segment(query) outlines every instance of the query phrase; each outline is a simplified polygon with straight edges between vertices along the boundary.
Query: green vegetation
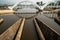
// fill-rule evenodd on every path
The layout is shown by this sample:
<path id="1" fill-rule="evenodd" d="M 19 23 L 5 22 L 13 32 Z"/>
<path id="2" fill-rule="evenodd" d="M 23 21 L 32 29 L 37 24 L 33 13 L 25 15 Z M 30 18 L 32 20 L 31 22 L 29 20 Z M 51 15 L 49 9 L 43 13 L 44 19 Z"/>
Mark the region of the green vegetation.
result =
<path id="1" fill-rule="evenodd" d="M 0 10 L 7 9 L 8 9 L 8 5 L 2 5 L 4 6 L 0 6 Z"/>
<path id="2" fill-rule="evenodd" d="M 58 5 L 60 5 L 60 1 L 57 1 Z"/>
<path id="3" fill-rule="evenodd" d="M 53 2 L 48 5 L 49 6 L 53 5 L 51 6 L 55 6 L 59 5 L 60 7 L 60 1 L 55 2 L 57 3 L 53 3 Z"/>

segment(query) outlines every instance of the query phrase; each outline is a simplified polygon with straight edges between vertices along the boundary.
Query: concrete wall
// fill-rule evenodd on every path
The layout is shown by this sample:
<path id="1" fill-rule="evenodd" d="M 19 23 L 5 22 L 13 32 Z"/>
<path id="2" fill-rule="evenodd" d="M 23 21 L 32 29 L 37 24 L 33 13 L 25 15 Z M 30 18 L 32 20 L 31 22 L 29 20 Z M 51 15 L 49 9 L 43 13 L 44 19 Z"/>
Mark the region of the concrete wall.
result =
<path id="1" fill-rule="evenodd" d="M 41 20 L 36 19 L 39 26 L 40 27 L 43 34 L 46 40 L 60 40 L 60 35 L 56 34 L 54 31 L 47 27 L 47 25 L 46 25 L 40 21 Z"/>
<path id="2" fill-rule="evenodd" d="M 21 21 L 21 19 L 20 19 L 15 23 L 3 33 L 0 35 L 0 40 L 13 40 L 14 37 L 20 25 Z"/>

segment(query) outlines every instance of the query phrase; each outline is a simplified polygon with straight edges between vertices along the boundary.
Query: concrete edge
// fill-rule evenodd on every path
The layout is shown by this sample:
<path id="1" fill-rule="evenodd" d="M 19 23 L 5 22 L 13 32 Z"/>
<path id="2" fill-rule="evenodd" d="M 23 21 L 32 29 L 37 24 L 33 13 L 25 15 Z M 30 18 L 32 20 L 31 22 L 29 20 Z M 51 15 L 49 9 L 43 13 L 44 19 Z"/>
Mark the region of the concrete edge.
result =
<path id="1" fill-rule="evenodd" d="M 22 33 L 25 21 L 25 17 L 22 22 L 18 32 L 15 40 L 21 40 Z"/>
<path id="2" fill-rule="evenodd" d="M 0 24 L 5 20 L 1 18 L 0 20 Z"/>
<path id="3" fill-rule="evenodd" d="M 18 21 L 16 22 L 9 28 L 3 32 L 0 36 L 0 40 L 13 40 L 14 37 L 17 30 L 15 29 L 18 29 L 19 25 L 21 24 L 18 24 L 22 22 L 19 22 L 23 19 L 18 19 L 20 20 L 16 20 Z M 16 26 L 17 28 L 15 28 Z"/>
<path id="4" fill-rule="evenodd" d="M 2 14 L 7 13 L 12 13 L 16 11 L 10 10 L 0 10 L 0 13 L 4 13 Z"/>
<path id="5" fill-rule="evenodd" d="M 49 24 L 48 26 L 45 22 L 41 22 L 44 24 L 50 29 L 58 35 L 60 36 L 60 32 L 59 34 L 56 30 L 55 32 L 55 29 L 54 29 L 50 27 L 49 28 Z"/>
<path id="6" fill-rule="evenodd" d="M 45 40 L 45 38 L 40 28 L 39 27 L 37 22 L 35 18 L 34 19 L 34 20 L 37 30 L 39 37 L 40 38 L 42 39 L 40 40 Z"/>

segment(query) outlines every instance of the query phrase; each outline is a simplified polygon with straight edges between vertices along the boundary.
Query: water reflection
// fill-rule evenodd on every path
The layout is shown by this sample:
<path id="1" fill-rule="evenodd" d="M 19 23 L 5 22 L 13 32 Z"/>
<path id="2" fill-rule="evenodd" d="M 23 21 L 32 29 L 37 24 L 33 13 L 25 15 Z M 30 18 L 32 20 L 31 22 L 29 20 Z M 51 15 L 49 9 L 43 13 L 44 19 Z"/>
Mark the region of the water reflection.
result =
<path id="1" fill-rule="evenodd" d="M 0 18 L 3 18 L 4 20 L 4 21 L 0 26 L 0 35 L 2 33 L 8 28 L 16 22 L 19 18 L 17 16 L 13 15 L 2 15 L 4 16 L 0 16 Z"/>

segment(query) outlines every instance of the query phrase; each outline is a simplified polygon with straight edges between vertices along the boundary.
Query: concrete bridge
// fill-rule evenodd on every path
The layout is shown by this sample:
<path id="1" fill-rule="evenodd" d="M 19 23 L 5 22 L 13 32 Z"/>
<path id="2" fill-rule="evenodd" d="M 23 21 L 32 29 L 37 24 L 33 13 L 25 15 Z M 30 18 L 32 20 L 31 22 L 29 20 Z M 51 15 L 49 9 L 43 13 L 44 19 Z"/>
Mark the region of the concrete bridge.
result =
<path id="1" fill-rule="evenodd" d="M 1 15 L 0 15 L 0 18 L 3 18 L 3 22 L 0 24 L 0 40 L 60 40 L 60 23 L 58 24 L 58 22 L 60 22 L 60 21 L 57 22 L 54 20 L 54 18 L 50 18 L 49 15 L 51 16 L 50 14 L 52 14 L 54 11 L 60 11 L 60 9 L 57 9 L 53 11 L 45 11 L 43 10 L 49 4 L 47 1 L 46 5 L 43 6 L 42 8 L 35 3 L 32 4 L 39 8 L 39 9 L 43 10 L 41 13 L 40 11 L 36 13 L 35 11 L 34 13 L 28 13 L 26 12 L 26 13 L 16 13 L 16 11 L 13 11 L 13 10 L 19 3 L 21 4 L 25 2 L 28 2 L 28 1 L 22 1 L 22 2 L 19 2 L 15 4 L 14 6 L 8 8 L 11 8 L 12 10 L 2 10 L 0 12 Z M 7 15 L 7 14 L 13 14 L 13 15 Z M 32 12 L 32 10 L 28 12 Z M 6 15 L 2 15 L 2 14 L 6 14 Z M 47 14 L 48 16 L 44 15 Z M 29 4 L 32 3 L 29 1 L 30 2 Z M 21 9 L 18 10 L 21 11 Z M 25 9 L 25 11 L 28 9 Z M 55 13 L 58 14 L 58 13 L 56 13 L 56 12 L 54 13 L 55 14 Z M 27 4 L 28 5 L 28 4 Z M 19 7 L 18 7 L 19 8 Z M 23 9 L 24 10 L 24 9 Z M 24 11 L 23 11 L 24 12 Z M 52 15 L 53 16 L 53 15 Z M 59 20 L 60 20 L 60 19 Z M 1 20 L 0 21 L 1 21 Z"/>

